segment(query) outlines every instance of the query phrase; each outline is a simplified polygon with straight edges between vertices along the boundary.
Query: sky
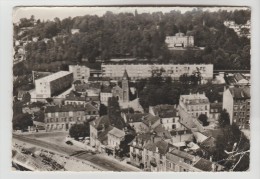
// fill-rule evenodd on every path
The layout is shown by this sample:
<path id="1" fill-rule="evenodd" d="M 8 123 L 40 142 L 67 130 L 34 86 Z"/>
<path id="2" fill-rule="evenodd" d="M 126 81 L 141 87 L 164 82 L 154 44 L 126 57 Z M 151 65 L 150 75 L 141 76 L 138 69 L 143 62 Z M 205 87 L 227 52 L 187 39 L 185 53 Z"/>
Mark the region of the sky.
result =
<path id="1" fill-rule="evenodd" d="M 88 14 L 89 15 L 96 15 L 101 16 L 107 12 L 105 11 L 110 11 L 114 13 L 129 12 L 130 12 L 134 13 L 136 9 L 139 13 L 149 13 L 161 11 L 164 13 L 169 12 L 172 10 L 179 10 L 183 13 L 184 13 L 193 9 L 195 7 L 77 7 L 73 6 L 75 7 L 15 7 L 13 10 L 13 21 L 14 23 L 18 22 L 21 18 L 30 18 L 32 14 L 33 16 L 34 14 L 35 19 L 46 20 L 52 20 L 56 17 L 57 17 L 62 20 L 63 19 L 69 17 L 83 16 Z M 204 7 L 203 10 L 206 11 L 206 10 L 211 11 L 218 11 L 219 9 L 231 11 L 237 9 L 248 9 L 245 7 Z"/>

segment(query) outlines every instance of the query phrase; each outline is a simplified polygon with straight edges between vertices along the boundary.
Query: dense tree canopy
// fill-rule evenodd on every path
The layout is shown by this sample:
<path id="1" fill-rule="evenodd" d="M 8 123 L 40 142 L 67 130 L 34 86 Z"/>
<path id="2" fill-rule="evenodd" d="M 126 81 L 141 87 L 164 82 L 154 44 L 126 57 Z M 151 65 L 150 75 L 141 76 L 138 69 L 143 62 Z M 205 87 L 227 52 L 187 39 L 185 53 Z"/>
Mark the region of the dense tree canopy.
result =
<path id="1" fill-rule="evenodd" d="M 69 131 L 69 135 L 77 140 L 80 138 L 78 137 L 85 137 L 89 136 L 90 132 L 89 123 L 86 123 L 86 122 L 82 124 L 76 124 L 72 125 Z"/>
<path id="2" fill-rule="evenodd" d="M 83 58 L 90 62 L 94 62 L 99 59 L 105 61 L 111 58 L 125 57 L 144 58 L 162 63 L 168 62 L 177 63 L 213 63 L 216 69 L 235 68 L 250 69 L 250 40 L 245 37 L 240 37 L 231 29 L 229 29 L 222 24 L 226 20 L 233 20 L 240 25 L 250 19 L 250 11 L 244 10 L 229 12 L 222 10 L 215 12 L 202 11 L 200 8 L 194 9 L 183 14 L 178 11 L 173 11 L 166 13 L 156 12 L 151 14 L 147 13 L 123 13 L 115 14 L 109 11 L 100 17 L 87 15 L 73 18 L 66 18 L 62 20 L 56 18 L 52 21 L 37 21 L 33 28 L 22 35 L 17 37 L 17 39 L 32 39 L 32 37 L 39 37 L 39 41 L 29 43 L 26 47 L 26 63 L 30 64 L 29 66 L 36 69 L 45 64 L 49 68 L 62 68 L 60 64 L 80 63 Z M 182 32 L 195 37 L 195 46 L 201 47 L 205 47 L 205 50 L 194 50 L 190 49 L 182 52 L 175 52 L 169 51 L 165 43 L 165 37 L 168 35 L 173 35 L 178 32 Z M 21 23 L 18 27 L 32 26 L 32 20 L 21 19 Z M 80 33 L 73 34 L 69 33 L 72 28 L 80 29 Z M 45 37 L 49 39 L 44 42 Z M 55 63 L 60 65 L 55 67 Z M 15 24 L 14 29 L 18 28 Z"/>
<path id="3" fill-rule="evenodd" d="M 218 121 L 219 122 L 219 126 L 221 127 L 225 127 L 229 125 L 230 125 L 230 118 L 229 114 L 226 110 L 225 108 L 220 114 Z"/>

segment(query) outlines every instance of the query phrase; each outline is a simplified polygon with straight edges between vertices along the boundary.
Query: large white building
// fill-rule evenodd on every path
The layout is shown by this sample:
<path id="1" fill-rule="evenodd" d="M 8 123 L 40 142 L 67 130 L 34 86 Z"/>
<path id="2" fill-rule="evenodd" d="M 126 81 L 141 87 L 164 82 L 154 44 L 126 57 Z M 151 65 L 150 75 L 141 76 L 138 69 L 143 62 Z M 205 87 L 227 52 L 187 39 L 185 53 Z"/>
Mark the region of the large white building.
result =
<path id="1" fill-rule="evenodd" d="M 194 47 L 194 37 L 192 36 L 185 36 L 184 33 L 178 33 L 174 36 L 166 36 L 165 42 L 168 46 L 168 48 L 172 48 L 185 47 Z"/>
<path id="2" fill-rule="evenodd" d="M 71 72 L 65 71 L 60 71 L 58 72 L 45 77 L 35 80 L 35 98 L 40 99 L 48 98 L 60 93 L 70 87 L 73 81 L 73 75 Z"/>
<path id="3" fill-rule="evenodd" d="M 102 73 L 103 77 L 108 77 L 112 79 L 120 80 L 121 79 L 123 75 L 125 70 L 126 70 L 130 79 L 133 80 L 151 77 L 153 72 L 163 71 L 162 72 L 162 76 L 167 77 L 167 76 L 172 78 L 176 80 L 178 80 L 180 76 L 184 74 L 191 75 L 196 72 L 200 72 L 203 79 L 207 80 L 209 79 L 213 79 L 213 64 L 132 64 L 106 63 L 102 63 Z"/>
<path id="4" fill-rule="evenodd" d="M 73 73 L 73 79 L 76 80 L 80 80 L 87 81 L 90 75 L 90 70 L 89 68 L 85 66 L 73 65 L 69 65 L 69 71 Z"/>

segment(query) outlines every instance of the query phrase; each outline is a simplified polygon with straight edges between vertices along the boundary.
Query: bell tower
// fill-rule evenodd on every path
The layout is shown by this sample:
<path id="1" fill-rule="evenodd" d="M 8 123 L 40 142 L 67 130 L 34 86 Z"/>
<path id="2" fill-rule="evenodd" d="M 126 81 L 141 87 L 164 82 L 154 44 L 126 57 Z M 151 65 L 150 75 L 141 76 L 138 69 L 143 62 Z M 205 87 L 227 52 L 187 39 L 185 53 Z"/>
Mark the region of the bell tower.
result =
<path id="1" fill-rule="evenodd" d="M 122 82 L 123 97 L 123 102 L 129 102 L 129 78 L 126 70 L 125 70 L 123 75 Z"/>

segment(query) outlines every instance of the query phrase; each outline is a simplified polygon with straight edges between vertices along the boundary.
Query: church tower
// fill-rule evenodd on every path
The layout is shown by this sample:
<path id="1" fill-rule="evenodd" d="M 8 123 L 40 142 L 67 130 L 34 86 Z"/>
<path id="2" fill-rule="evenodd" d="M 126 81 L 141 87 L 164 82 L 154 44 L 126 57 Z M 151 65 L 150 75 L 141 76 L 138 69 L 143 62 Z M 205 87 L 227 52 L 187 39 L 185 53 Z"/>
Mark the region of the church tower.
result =
<path id="1" fill-rule="evenodd" d="M 129 102 L 129 78 L 126 70 L 125 70 L 123 75 L 122 82 L 123 97 L 123 102 Z"/>

